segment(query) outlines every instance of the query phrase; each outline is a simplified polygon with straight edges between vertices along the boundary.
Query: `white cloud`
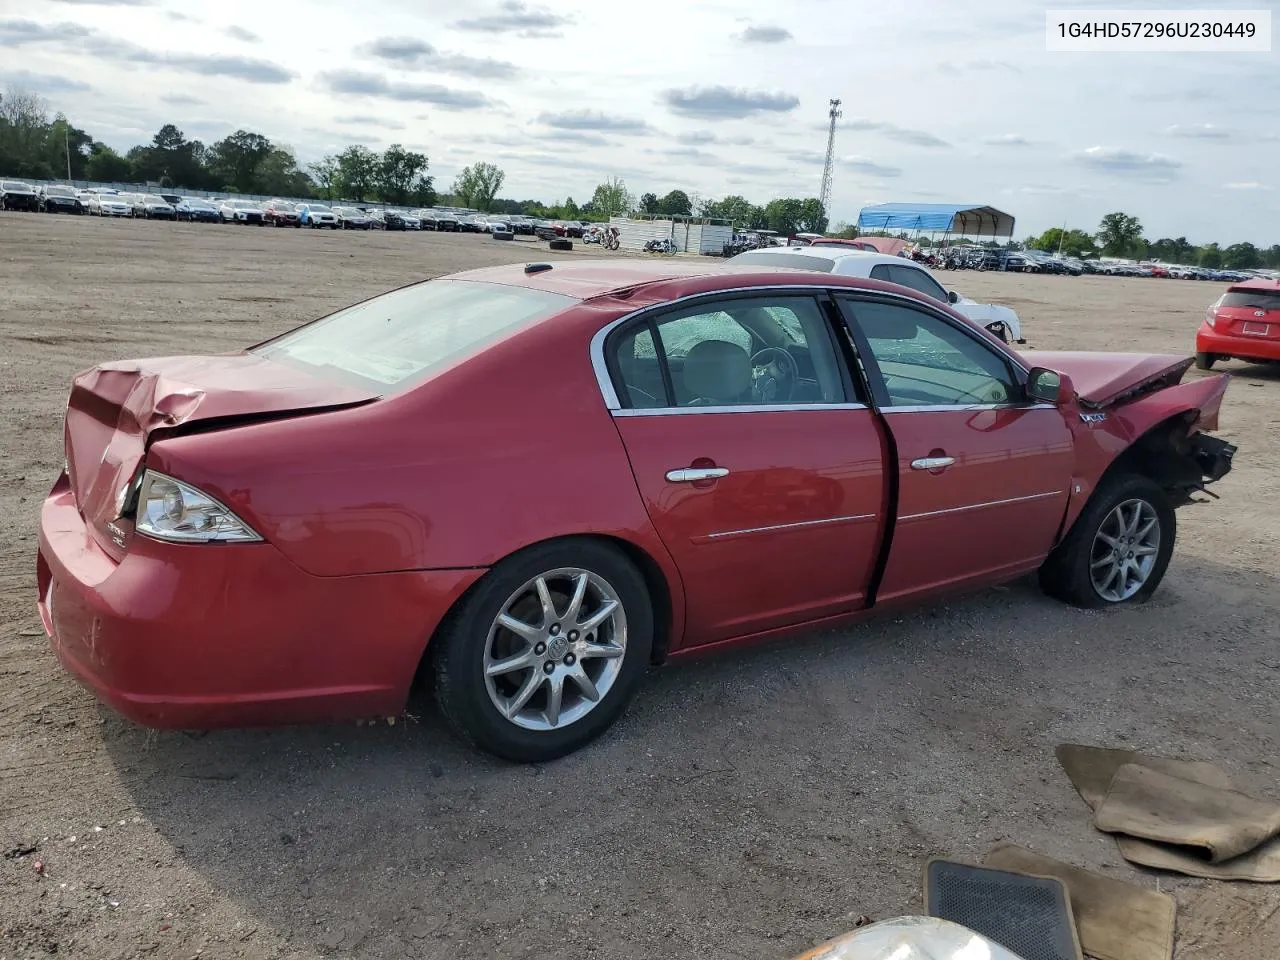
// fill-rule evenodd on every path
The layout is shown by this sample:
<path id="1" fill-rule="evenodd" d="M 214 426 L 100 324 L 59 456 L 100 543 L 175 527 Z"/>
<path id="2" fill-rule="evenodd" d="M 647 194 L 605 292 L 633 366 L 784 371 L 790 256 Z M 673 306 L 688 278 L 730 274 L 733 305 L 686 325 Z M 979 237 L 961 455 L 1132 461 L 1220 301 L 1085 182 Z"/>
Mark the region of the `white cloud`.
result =
<path id="1" fill-rule="evenodd" d="M 1227 130 L 1212 123 L 1198 123 L 1196 124 L 1173 124 L 1165 128 L 1165 133 L 1171 136 L 1186 138 L 1209 139 L 1227 139 L 1231 136 Z"/>
<path id="2" fill-rule="evenodd" d="M 1272 191 L 1274 187 L 1255 181 L 1245 181 L 1241 182 L 1228 182 L 1223 185 L 1226 189 L 1252 191 Z"/>

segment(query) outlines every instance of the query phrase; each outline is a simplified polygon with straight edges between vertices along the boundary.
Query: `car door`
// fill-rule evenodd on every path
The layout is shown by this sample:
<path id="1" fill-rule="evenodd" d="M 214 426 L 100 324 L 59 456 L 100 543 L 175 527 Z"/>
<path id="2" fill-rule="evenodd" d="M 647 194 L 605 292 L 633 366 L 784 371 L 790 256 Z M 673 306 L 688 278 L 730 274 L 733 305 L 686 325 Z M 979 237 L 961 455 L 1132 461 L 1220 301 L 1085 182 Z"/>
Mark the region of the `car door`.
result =
<path id="1" fill-rule="evenodd" d="M 949 587 L 1011 578 L 1038 566 L 1051 548 L 1064 515 L 1074 459 L 1071 436 L 1061 412 L 1055 406 L 1026 402 L 1019 369 L 1012 359 L 963 322 L 902 296 L 839 296 L 875 402 L 884 417 L 896 449 L 898 496 L 887 564 L 876 594 L 877 603 Z"/>
<path id="2" fill-rule="evenodd" d="M 886 520 L 885 443 L 879 422 L 858 395 L 835 347 L 829 315 L 813 296 L 787 293 L 713 298 L 625 322 L 606 339 L 605 352 L 618 399 L 613 414 L 651 521 L 679 569 L 686 598 L 685 645 L 711 643 L 856 610 L 864 605 Z"/>

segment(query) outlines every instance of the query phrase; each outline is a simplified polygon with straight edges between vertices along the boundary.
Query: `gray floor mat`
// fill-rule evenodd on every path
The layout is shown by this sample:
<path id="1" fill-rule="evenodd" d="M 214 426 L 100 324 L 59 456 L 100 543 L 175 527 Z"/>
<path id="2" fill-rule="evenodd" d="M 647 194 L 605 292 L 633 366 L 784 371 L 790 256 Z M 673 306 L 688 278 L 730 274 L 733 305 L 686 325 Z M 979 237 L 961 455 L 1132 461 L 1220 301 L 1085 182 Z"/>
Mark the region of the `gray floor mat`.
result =
<path id="1" fill-rule="evenodd" d="M 1025 960 L 1083 960 L 1067 890 L 1061 880 L 1051 877 L 1038 877 L 939 859 L 929 861 L 925 873 L 925 903 L 927 914 L 958 923 L 1004 946 Z"/>

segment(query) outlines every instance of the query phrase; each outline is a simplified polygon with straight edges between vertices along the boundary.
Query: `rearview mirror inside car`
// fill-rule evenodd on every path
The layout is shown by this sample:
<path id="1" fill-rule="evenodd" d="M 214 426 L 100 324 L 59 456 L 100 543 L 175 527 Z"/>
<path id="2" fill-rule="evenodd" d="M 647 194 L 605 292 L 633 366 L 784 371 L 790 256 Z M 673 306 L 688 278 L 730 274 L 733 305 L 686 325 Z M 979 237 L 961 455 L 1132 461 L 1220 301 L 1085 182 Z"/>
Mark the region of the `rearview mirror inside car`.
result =
<path id="1" fill-rule="evenodd" d="M 1026 384 L 1026 395 L 1029 400 L 1050 403 L 1059 405 L 1070 399 L 1075 394 L 1070 380 L 1067 376 L 1046 368 L 1036 367 L 1030 370 Z"/>
<path id="2" fill-rule="evenodd" d="M 952 290 L 953 291 L 948 291 L 947 298 L 949 303 L 954 304 L 958 303 L 960 299 L 960 295 L 956 291 Z"/>

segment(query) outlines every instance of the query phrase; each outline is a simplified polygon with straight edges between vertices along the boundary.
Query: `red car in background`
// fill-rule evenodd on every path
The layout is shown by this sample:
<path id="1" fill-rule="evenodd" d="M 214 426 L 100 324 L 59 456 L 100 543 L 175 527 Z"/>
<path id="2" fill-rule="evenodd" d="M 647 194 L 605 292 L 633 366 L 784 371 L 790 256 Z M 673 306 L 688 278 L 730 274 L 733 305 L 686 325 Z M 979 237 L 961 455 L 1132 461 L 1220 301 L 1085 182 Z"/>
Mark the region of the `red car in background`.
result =
<path id="1" fill-rule="evenodd" d="M 1036 570 L 1049 594 L 1088 608 L 1143 602 L 1162 579 L 1175 545 L 1174 509 L 1230 469 L 1234 448 L 1213 436 L 1227 377 L 1180 382 L 1192 359 L 1158 355 L 1036 352 L 1036 367 L 944 304 L 893 283 L 797 271 L 615 259 L 486 268 L 400 288 L 233 355 L 174 357 L 106 364 L 76 377 L 65 417 L 66 467 L 43 506 L 37 567 L 40 616 L 64 667 L 118 711 L 148 726 L 194 728 L 398 715 L 417 675 L 432 677 L 443 713 L 460 735 L 503 758 L 543 761 L 581 747 L 615 721 L 653 662 L 1009 580 Z"/>
<path id="2" fill-rule="evenodd" d="M 271 200 L 263 206 L 265 223 L 280 227 L 301 227 L 300 216 L 297 206 L 291 202 L 280 200 Z"/>
<path id="3" fill-rule="evenodd" d="M 1234 284 L 1209 308 L 1196 336 L 1196 366 L 1209 371 L 1217 361 L 1234 358 L 1248 362 L 1280 362 L 1280 280 L 1260 278 Z"/>

